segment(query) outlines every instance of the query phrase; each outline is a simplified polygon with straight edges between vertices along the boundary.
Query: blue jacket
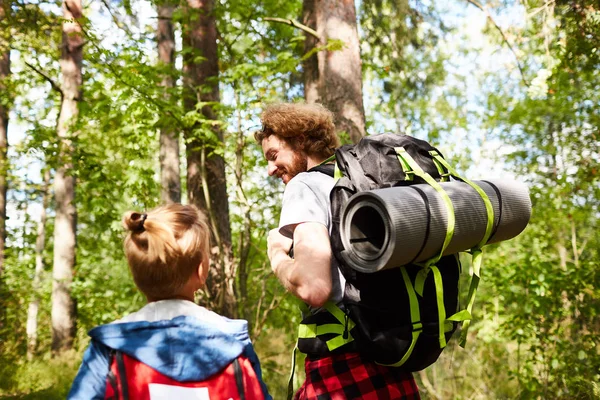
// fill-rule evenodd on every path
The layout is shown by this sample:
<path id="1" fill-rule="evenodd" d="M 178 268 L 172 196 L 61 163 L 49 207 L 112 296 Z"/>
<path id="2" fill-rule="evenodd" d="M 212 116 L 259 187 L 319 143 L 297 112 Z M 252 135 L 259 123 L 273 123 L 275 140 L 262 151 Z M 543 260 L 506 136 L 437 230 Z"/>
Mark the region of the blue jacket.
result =
<path id="1" fill-rule="evenodd" d="M 89 335 L 92 340 L 84 355 L 82 363 L 67 399 L 74 400 L 105 399 L 106 381 L 110 360 L 109 349 L 115 349 L 138 360 L 171 378 L 181 382 L 202 381 L 223 369 L 241 354 L 250 360 L 260 381 L 266 399 L 272 399 L 263 381 L 259 361 L 250 341 L 245 320 L 232 320 L 223 317 L 223 322 L 217 328 L 192 316 L 179 316 L 169 320 L 128 322 L 102 325 L 90 330 Z"/>

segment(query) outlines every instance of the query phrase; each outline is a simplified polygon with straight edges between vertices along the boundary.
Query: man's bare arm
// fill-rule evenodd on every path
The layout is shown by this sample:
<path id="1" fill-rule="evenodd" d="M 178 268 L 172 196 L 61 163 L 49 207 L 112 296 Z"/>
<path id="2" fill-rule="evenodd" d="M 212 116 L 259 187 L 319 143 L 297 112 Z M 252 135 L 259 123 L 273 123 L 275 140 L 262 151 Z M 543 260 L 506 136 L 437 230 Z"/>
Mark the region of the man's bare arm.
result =
<path id="1" fill-rule="evenodd" d="M 292 243 L 291 239 L 285 237 L 276 230 L 272 230 L 269 234 L 268 243 L 268 253 L 272 269 L 287 290 L 306 303 L 313 307 L 322 307 L 330 296 L 332 288 L 331 265 L 331 250 L 329 236 L 327 228 L 323 224 L 312 222 L 298 224 L 294 231 L 294 259 L 290 258 L 288 254 Z"/>

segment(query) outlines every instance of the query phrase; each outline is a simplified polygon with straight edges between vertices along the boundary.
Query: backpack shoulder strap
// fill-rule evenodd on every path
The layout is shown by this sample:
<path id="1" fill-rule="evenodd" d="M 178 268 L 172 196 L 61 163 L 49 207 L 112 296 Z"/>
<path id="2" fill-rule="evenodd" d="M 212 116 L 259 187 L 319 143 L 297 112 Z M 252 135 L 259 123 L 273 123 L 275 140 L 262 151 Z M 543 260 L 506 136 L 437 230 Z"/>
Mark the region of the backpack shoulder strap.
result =
<path id="1" fill-rule="evenodd" d="M 307 172 L 320 172 L 334 178 L 335 164 L 320 164 L 308 170 Z"/>
<path id="2" fill-rule="evenodd" d="M 107 400 L 119 400 L 119 389 L 118 384 L 117 377 L 113 371 L 113 365 L 116 361 L 115 360 L 115 356 L 116 350 L 112 349 L 110 350 L 109 367 L 107 377 L 107 383 L 110 387 L 106 391 L 112 390 L 112 396 L 107 393 Z"/>
<path id="3" fill-rule="evenodd" d="M 242 368 L 240 365 L 238 358 L 236 358 L 233 362 L 234 373 L 237 387 L 240 396 L 240 400 L 244 400 L 246 399 L 244 387 L 243 373 Z"/>
<path id="4" fill-rule="evenodd" d="M 129 400 L 129 389 L 127 379 L 126 370 L 123 358 L 123 354 L 119 351 L 116 351 L 115 356 L 117 364 L 118 374 L 118 379 L 121 385 L 122 399 L 125 400 Z"/>

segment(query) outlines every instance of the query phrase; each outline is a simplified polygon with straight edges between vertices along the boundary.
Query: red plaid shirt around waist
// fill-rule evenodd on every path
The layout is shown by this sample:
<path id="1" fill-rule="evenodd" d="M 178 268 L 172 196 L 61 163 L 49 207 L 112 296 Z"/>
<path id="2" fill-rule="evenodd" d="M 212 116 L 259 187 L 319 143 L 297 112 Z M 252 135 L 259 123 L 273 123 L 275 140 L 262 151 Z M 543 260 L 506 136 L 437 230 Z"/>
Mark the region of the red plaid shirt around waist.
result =
<path id="1" fill-rule="evenodd" d="M 357 353 L 345 353 L 341 354 L 333 354 L 318 358 L 307 356 L 305 362 L 306 379 L 304 383 L 294 396 L 294 400 L 349 400 L 353 399 L 374 400 L 419 400 L 420 396 L 412 373 L 400 371 L 396 368 L 382 366 L 363 358 Z"/>

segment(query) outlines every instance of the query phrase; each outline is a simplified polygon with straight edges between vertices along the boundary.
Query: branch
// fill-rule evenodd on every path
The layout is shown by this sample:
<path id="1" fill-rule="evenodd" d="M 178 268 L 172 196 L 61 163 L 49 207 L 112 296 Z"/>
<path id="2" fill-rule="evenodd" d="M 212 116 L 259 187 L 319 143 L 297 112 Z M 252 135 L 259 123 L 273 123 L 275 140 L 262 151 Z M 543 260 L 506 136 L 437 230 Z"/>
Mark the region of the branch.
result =
<path id="1" fill-rule="evenodd" d="M 316 31 L 311 28 L 296 21 L 291 19 L 275 18 L 270 17 L 266 17 L 262 19 L 265 21 L 270 21 L 282 23 L 295 27 L 302 30 L 307 33 L 310 34 L 319 40 L 320 40 L 320 36 L 319 35 Z"/>
<path id="2" fill-rule="evenodd" d="M 551 0 L 547 1 L 541 6 L 535 9 L 533 9 L 531 13 L 526 16 L 529 18 L 530 18 L 534 16 L 550 5 L 554 4 L 555 2 L 555 0 Z"/>
<path id="3" fill-rule="evenodd" d="M 262 302 L 266 295 L 266 284 L 269 279 L 264 278 L 262 282 L 262 294 L 260 298 L 256 312 L 255 322 L 253 332 L 253 340 L 256 341 L 261 334 L 263 328 L 270 313 L 278 307 L 287 294 L 287 293 L 280 295 L 281 296 L 274 295 L 269 305 L 263 310 L 261 315 Z"/>
<path id="4" fill-rule="evenodd" d="M 47 81 L 51 84 L 52 88 L 58 92 L 63 96 L 63 92 L 60 86 L 53 81 L 50 77 L 38 69 L 34 66 L 27 62 L 25 62 L 26 65 L 40 75 Z"/>
<path id="5" fill-rule="evenodd" d="M 427 394 L 433 398 L 434 400 L 438 400 L 442 398 L 440 396 L 435 390 L 435 389 L 429 380 L 427 374 L 425 370 L 421 370 L 420 372 L 419 370 L 419 376 L 421 377 L 421 381 L 425 387 L 427 391 Z"/>
<path id="6" fill-rule="evenodd" d="M 127 25 L 122 23 L 113 12 L 113 11 L 110 6 L 106 0 L 101 0 L 108 12 L 111 16 L 113 21 L 117 27 L 123 30 L 128 33 L 130 37 L 134 36 L 132 32 Z"/>
<path id="7" fill-rule="evenodd" d="M 521 75 L 522 80 L 526 87 L 529 87 L 529 83 L 527 81 L 525 77 L 524 71 L 521 65 L 518 57 L 513 47 L 508 40 L 504 32 L 501 27 L 497 24 L 486 7 L 485 7 L 475 0 L 465 0 L 469 3 L 473 5 L 478 8 L 485 13 L 487 17 L 499 32 L 503 40 L 513 54 L 515 58 L 517 65 Z"/>

